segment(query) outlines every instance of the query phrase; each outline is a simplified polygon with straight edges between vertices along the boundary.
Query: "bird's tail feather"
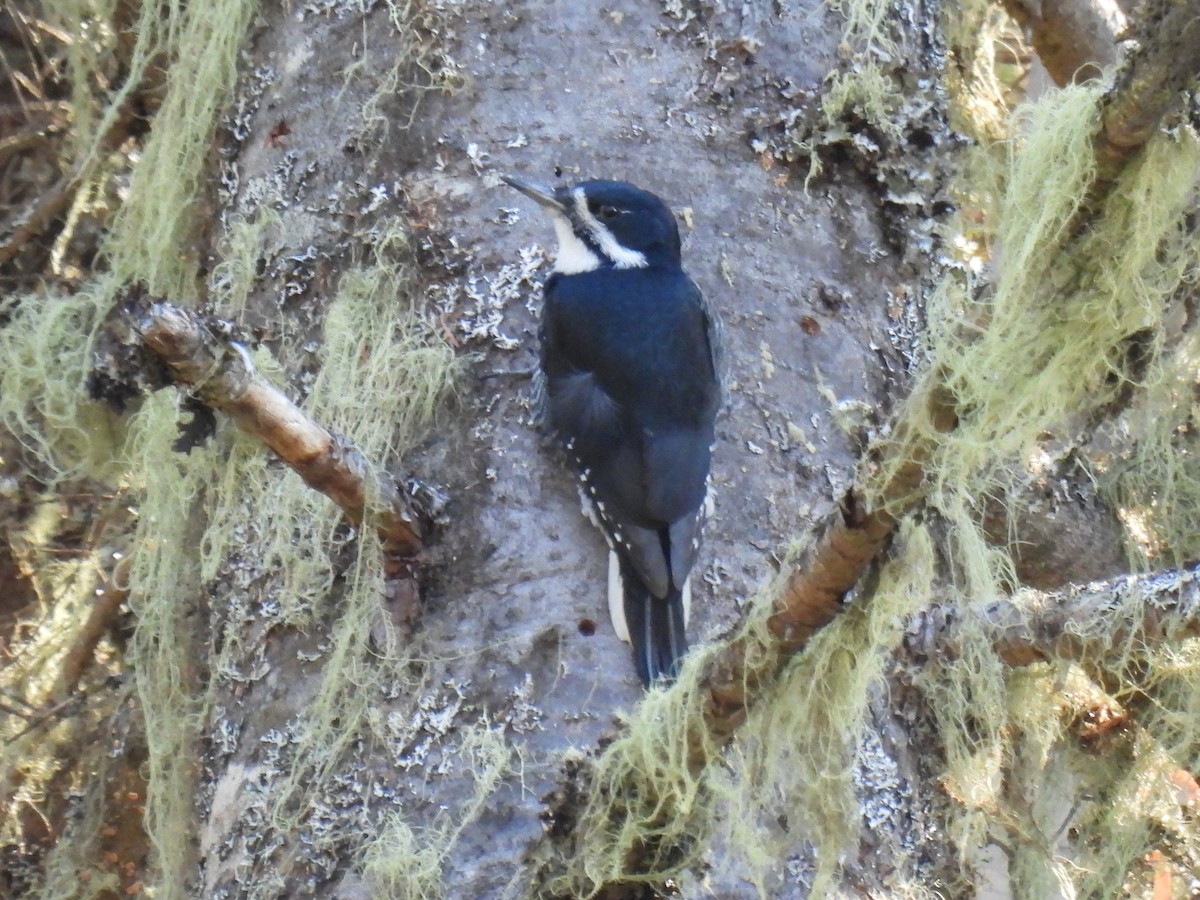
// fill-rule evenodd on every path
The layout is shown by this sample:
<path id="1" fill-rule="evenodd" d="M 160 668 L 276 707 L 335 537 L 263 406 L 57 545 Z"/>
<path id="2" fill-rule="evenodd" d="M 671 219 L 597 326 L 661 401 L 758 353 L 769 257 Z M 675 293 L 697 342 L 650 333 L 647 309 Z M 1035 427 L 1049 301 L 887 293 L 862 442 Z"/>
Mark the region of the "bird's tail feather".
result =
<path id="1" fill-rule="evenodd" d="M 685 614 L 683 592 L 672 589 L 664 599 L 653 596 L 632 569 L 622 559 L 620 572 L 622 585 L 625 623 L 633 650 L 635 665 L 643 682 L 648 686 L 654 682 L 671 682 L 677 675 L 681 660 L 688 648 L 685 631 Z"/>

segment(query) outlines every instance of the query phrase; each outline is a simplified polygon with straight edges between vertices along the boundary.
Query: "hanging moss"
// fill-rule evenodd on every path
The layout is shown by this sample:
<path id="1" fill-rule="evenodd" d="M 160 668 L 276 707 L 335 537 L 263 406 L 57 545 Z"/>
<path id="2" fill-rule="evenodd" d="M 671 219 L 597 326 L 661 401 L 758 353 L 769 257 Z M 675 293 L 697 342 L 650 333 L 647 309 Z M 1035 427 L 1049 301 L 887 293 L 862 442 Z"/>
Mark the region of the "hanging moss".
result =
<path id="1" fill-rule="evenodd" d="M 163 51 L 169 55 L 163 103 L 154 116 L 151 134 L 131 180 L 128 197 L 117 216 L 105 249 L 115 276 L 125 282 L 142 282 L 150 293 L 184 301 L 199 293 L 197 275 L 200 263 L 198 208 L 208 189 L 208 156 L 219 117 L 229 100 L 237 77 L 237 61 L 250 23 L 258 8 L 254 0 L 218 0 L 198 6 L 158 11 L 166 19 Z"/>
<path id="2" fill-rule="evenodd" d="M 13 322 L 0 331 L 0 357 L 6 361 L 0 369 L 0 423 L 23 445 L 42 470 L 43 477 L 49 481 L 89 475 L 114 482 L 121 476 L 120 451 L 123 436 L 119 420 L 101 405 L 87 402 L 86 382 L 93 363 L 91 342 L 113 301 L 116 285 L 112 279 L 102 278 L 71 296 L 45 295 L 24 297 L 15 309 Z"/>
<path id="3" fill-rule="evenodd" d="M 1141 390 L 1115 427 L 1133 439 L 1126 445 L 1117 444 L 1117 452 L 1109 459 L 1101 461 L 1100 487 L 1117 508 L 1129 531 L 1135 558 L 1140 556 L 1160 565 L 1183 565 L 1200 557 L 1200 467 L 1197 463 L 1195 384 L 1200 380 L 1200 338 L 1193 330 L 1172 341 L 1169 334 L 1163 337 L 1167 345 L 1154 359 Z M 1191 283 L 1180 286 L 1184 290 L 1191 290 Z"/>
<path id="4" fill-rule="evenodd" d="M 365 844 L 360 853 L 360 868 L 375 897 L 401 897 L 413 900 L 436 900 L 447 895 L 443 878 L 443 870 L 466 827 L 473 823 L 485 809 L 490 798 L 513 767 L 513 751 L 504 737 L 483 723 L 467 729 L 456 755 L 464 770 L 470 773 L 474 784 L 474 793 L 464 806 L 442 812 L 436 825 L 417 832 L 396 814 L 388 818 L 375 839 Z"/>
<path id="5" fill-rule="evenodd" d="M 193 551 L 204 524 L 198 512 L 211 474 L 220 463 L 215 445 L 183 457 L 171 449 L 179 425 L 178 398 L 168 391 L 154 395 L 138 414 L 130 438 L 132 467 L 146 476 L 140 503 L 129 604 L 138 621 L 129 653 L 144 722 L 149 757 L 145 825 L 156 850 L 160 892 L 163 897 L 187 897 L 185 882 L 193 864 L 195 745 L 204 705 L 196 660 L 200 660 L 201 584 L 198 561 Z"/>
<path id="6" fill-rule="evenodd" d="M 902 637 L 905 619 L 928 603 L 934 565 L 931 541 L 923 529 L 912 529 L 900 541 L 906 552 L 884 569 L 870 603 L 853 607 L 835 623 L 817 635 L 804 653 L 791 664 L 765 700 L 755 706 L 725 753 L 711 744 L 706 751 L 723 763 L 695 771 L 688 738 L 702 729 L 703 673 L 722 647 L 708 646 L 690 654 L 677 683 L 669 690 L 652 690 L 631 717 L 627 734 L 608 747 L 597 761 L 592 790 L 580 821 L 585 823 L 569 875 L 549 888 L 555 896 L 593 897 L 599 885 L 626 877 L 629 854 L 645 852 L 648 841 L 667 856 L 646 861 L 640 880 L 657 883 L 699 863 L 708 842 L 715 839 L 739 858 L 762 897 L 773 895 L 780 864 L 796 842 L 792 827 L 810 836 L 817 850 L 814 896 L 830 889 L 844 852 L 853 851 L 860 826 L 861 804 L 853 779 L 868 726 L 868 703 Z M 761 648 L 767 645 L 766 619 L 774 586 L 759 597 L 753 614 L 736 638 Z M 789 822 L 789 831 L 780 831 L 779 821 Z"/>
<path id="7" fill-rule="evenodd" d="M 995 247 L 994 280 L 981 288 L 968 273 L 954 272 L 942 283 L 929 310 L 930 373 L 913 394 L 918 399 L 935 383 L 950 386 L 960 414 L 958 427 L 947 436 L 928 429 L 921 439 L 936 447 L 928 470 L 932 505 L 949 521 L 947 555 L 963 620 L 962 655 L 927 670 L 921 683 L 937 716 L 946 759 L 945 786 L 960 805 L 948 829 L 966 858 L 994 838 L 1011 849 L 1009 875 L 1022 896 L 1048 896 L 1067 889 L 1083 896 L 1114 896 L 1162 834 L 1163 807 L 1179 808 L 1168 786 L 1172 768 L 1194 766 L 1200 739 L 1193 718 L 1200 693 L 1194 667 L 1195 644 L 1147 649 L 1127 642 L 1088 664 L 1090 673 L 1133 694 L 1148 690 L 1153 703 L 1140 709 L 1131 765 L 1088 756 L 1068 726 L 1075 714 L 1060 669 L 1045 667 L 1014 674 L 994 655 L 988 632 L 971 612 L 1010 595 L 1017 583 L 1010 556 L 987 542 L 981 524 L 987 499 L 1002 501 L 1043 440 L 1070 441 L 1124 397 L 1136 398 L 1122 421 L 1134 439 L 1108 495 L 1145 526 L 1159 558 L 1182 559 L 1193 553 L 1196 472 L 1185 444 L 1195 375 L 1187 349 L 1191 340 L 1171 338 L 1171 303 L 1191 281 L 1196 247 L 1183 218 L 1192 201 L 1200 147 L 1189 131 L 1159 134 L 1124 175 L 1101 213 L 1080 229 L 1078 216 L 1094 174 L 1092 144 L 1100 86 L 1057 90 L 1020 109 L 1005 143 L 972 155 L 971 184 L 992 201 L 984 219 L 968 225 L 984 248 Z M 1177 820 L 1172 838 L 1183 860 L 1200 848 L 1200 833 Z M 1139 611 L 1127 603 L 1090 627 L 1097 637 Z M 1012 788 L 1031 783 L 1056 785 L 1045 796 L 1026 798 Z M 921 406 L 915 401 L 903 414 L 912 422 Z"/>

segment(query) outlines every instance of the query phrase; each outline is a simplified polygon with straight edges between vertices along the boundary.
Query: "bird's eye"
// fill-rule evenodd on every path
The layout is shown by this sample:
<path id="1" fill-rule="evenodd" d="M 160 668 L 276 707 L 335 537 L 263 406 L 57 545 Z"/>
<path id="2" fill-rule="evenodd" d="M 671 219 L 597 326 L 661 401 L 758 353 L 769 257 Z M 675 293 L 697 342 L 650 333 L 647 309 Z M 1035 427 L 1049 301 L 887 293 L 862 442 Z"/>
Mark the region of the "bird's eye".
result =
<path id="1" fill-rule="evenodd" d="M 599 208 L 598 214 L 601 219 L 610 220 L 615 218 L 621 214 L 621 210 L 612 206 L 604 205 Z"/>

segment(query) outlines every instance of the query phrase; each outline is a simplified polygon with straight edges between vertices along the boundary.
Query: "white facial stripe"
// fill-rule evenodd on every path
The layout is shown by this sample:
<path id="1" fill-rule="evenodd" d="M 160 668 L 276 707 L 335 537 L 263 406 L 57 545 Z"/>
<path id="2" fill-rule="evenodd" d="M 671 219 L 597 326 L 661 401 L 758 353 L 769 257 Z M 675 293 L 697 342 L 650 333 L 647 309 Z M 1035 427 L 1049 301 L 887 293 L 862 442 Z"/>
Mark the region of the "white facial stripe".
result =
<path id="1" fill-rule="evenodd" d="M 562 215 L 556 212 L 552 216 L 558 242 L 557 254 L 553 267 L 554 271 L 565 275 L 585 273 L 600 268 L 601 262 L 597 256 L 573 231 L 569 221 Z"/>
<path id="2" fill-rule="evenodd" d="M 644 267 L 648 264 L 645 256 L 640 252 L 623 247 L 606 227 L 593 216 L 587 206 L 587 200 L 583 189 L 576 187 L 572 193 L 576 214 L 588 230 L 603 254 L 619 269 Z"/>

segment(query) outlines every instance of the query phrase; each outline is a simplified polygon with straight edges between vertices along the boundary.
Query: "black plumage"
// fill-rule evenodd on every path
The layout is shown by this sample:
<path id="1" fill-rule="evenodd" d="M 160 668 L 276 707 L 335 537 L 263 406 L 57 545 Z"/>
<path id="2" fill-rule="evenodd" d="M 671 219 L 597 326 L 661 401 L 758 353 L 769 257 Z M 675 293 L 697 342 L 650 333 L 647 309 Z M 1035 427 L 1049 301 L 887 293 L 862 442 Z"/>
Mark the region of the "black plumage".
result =
<path id="1" fill-rule="evenodd" d="M 617 584 L 622 594 L 614 619 L 622 612 L 639 674 L 644 682 L 673 677 L 686 648 L 685 605 L 688 578 L 699 547 L 718 402 L 716 328 L 701 293 L 681 267 L 679 229 L 669 209 L 654 195 L 622 182 L 590 181 L 550 193 L 511 179 L 504 179 L 551 210 L 560 242 L 555 270 L 544 286 L 540 363 L 547 423 L 570 454 L 596 515 L 616 555 Z"/>

